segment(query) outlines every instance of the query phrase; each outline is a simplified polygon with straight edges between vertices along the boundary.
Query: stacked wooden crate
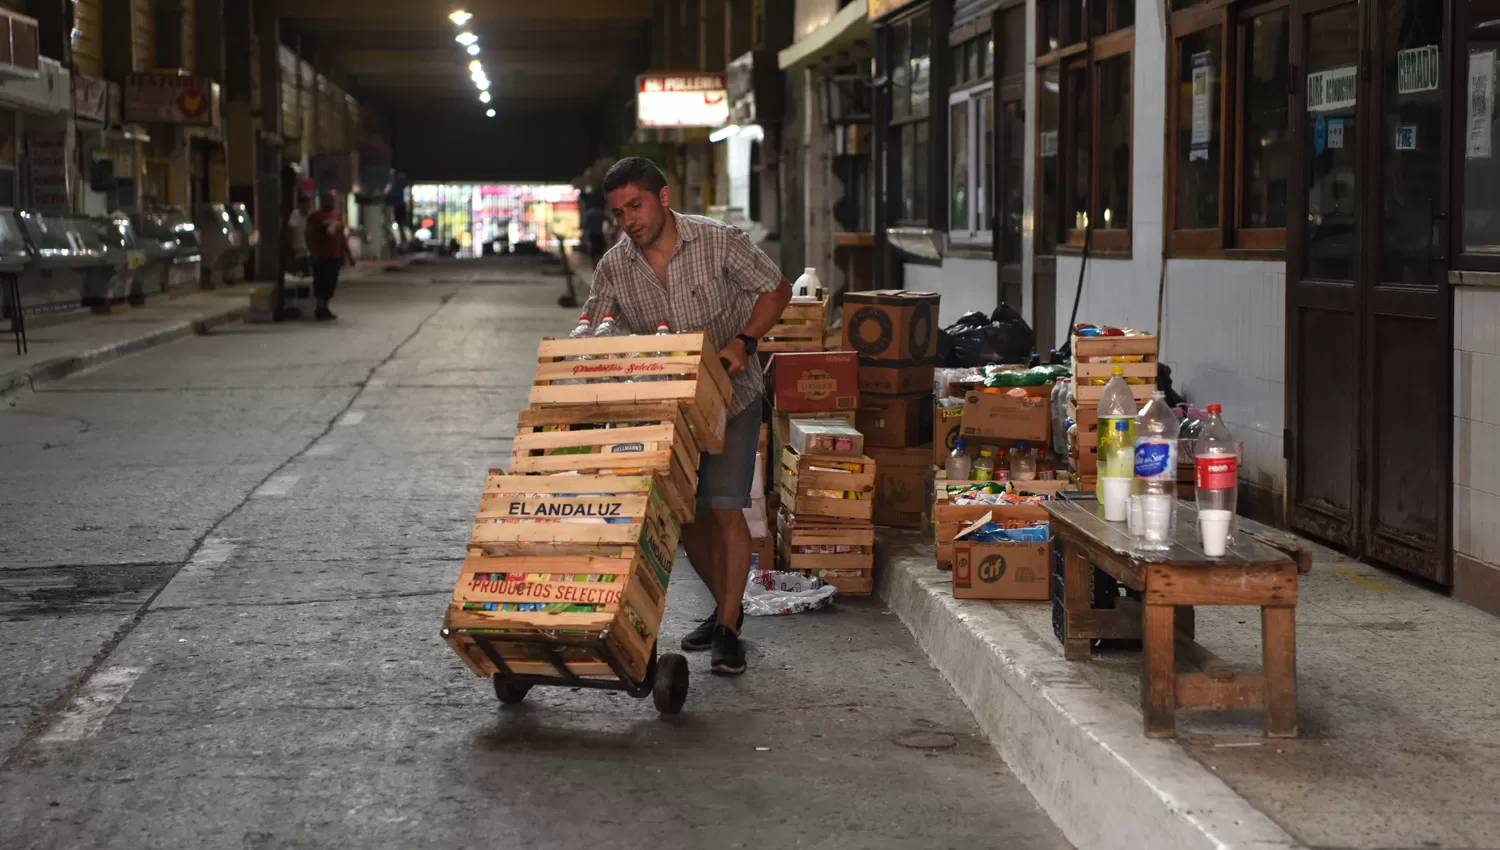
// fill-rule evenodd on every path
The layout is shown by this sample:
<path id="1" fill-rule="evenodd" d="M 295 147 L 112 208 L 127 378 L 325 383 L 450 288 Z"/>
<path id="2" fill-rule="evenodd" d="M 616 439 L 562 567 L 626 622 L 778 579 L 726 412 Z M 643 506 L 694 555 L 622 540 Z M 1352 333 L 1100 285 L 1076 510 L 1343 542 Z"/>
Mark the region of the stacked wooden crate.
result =
<path id="1" fill-rule="evenodd" d="M 815 575 L 847 595 L 867 595 L 873 592 L 874 552 L 873 502 L 876 480 L 876 462 L 863 455 L 800 453 L 788 445 L 782 449 L 778 474 L 781 508 L 778 517 L 778 536 L 784 569 Z"/>
<path id="2" fill-rule="evenodd" d="M 444 622 L 443 636 L 476 675 L 488 676 L 505 668 L 516 674 L 619 678 L 636 684 L 643 680 L 652 658 L 682 524 L 693 519 L 700 452 L 722 450 L 730 394 L 728 377 L 703 334 L 542 341 L 528 410 L 520 412 L 510 471 L 490 470 L 463 568 Z"/>
<path id="3" fill-rule="evenodd" d="M 793 302 L 786 307 L 777 323 L 759 344 L 758 350 L 765 353 L 816 352 L 826 350 L 825 329 L 827 313 L 826 303 L 821 301 L 811 302 Z"/>
<path id="4" fill-rule="evenodd" d="M 1141 380 L 1146 383 L 1131 384 L 1131 390 L 1138 407 L 1144 406 L 1156 389 L 1158 338 L 1151 335 L 1124 336 L 1072 337 L 1073 358 L 1071 368 L 1074 375 L 1068 413 L 1076 424 L 1075 436 L 1069 441 L 1070 465 L 1081 489 L 1093 489 L 1097 483 L 1098 469 L 1098 407 L 1105 385 L 1116 366 L 1122 367 L 1126 380 Z M 1116 357 L 1130 359 L 1141 357 L 1140 362 L 1114 362 Z"/>

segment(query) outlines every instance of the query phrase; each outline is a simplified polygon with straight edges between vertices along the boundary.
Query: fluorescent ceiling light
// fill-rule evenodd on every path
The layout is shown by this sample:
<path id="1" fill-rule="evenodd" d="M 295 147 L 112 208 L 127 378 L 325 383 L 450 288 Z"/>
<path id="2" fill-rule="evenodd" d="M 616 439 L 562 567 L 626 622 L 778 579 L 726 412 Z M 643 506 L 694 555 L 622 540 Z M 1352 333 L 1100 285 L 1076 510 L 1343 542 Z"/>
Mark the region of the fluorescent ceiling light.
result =
<path id="1" fill-rule="evenodd" d="M 482 72 L 482 65 L 479 59 L 474 59 L 469 64 L 469 69 L 471 73 L 476 72 Z"/>
<path id="2" fill-rule="evenodd" d="M 476 86 L 482 93 L 488 90 L 490 86 L 490 81 L 486 79 L 476 81 Z"/>
<path id="3" fill-rule="evenodd" d="M 710 143 L 717 143 L 736 135 L 741 128 L 735 124 L 731 124 L 715 130 L 709 137 Z"/>
<path id="4" fill-rule="evenodd" d="M 483 103 L 489 103 L 491 99 L 491 96 L 488 91 L 482 91 L 479 96 L 479 100 Z"/>
<path id="5" fill-rule="evenodd" d="M 456 25 L 462 26 L 474 17 L 466 11 L 462 10 L 456 10 L 447 17 Z"/>
<path id="6" fill-rule="evenodd" d="M 496 110 L 492 108 L 487 110 L 486 115 L 487 117 L 492 118 L 496 117 Z"/>
<path id="7" fill-rule="evenodd" d="M 465 31 L 456 36 L 455 39 L 460 44 L 467 46 L 477 43 L 478 38 L 473 32 Z"/>
<path id="8" fill-rule="evenodd" d="M 476 44 L 472 44 L 467 47 L 468 55 L 477 56 L 480 52 L 480 47 Z"/>

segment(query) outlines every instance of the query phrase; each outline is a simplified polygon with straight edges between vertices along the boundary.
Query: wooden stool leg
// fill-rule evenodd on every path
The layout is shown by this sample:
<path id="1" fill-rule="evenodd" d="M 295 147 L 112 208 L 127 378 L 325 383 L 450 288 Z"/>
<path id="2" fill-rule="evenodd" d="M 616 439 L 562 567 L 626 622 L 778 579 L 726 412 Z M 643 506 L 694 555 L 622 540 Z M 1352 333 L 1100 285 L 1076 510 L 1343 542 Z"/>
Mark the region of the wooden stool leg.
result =
<path id="1" fill-rule="evenodd" d="M 1297 737 L 1295 606 L 1267 606 L 1262 608 L 1263 650 L 1262 670 L 1265 686 L 1266 728 L 1268 737 Z"/>
<path id="2" fill-rule="evenodd" d="M 1092 565 L 1087 554 L 1080 546 L 1072 545 L 1065 548 L 1064 579 L 1064 596 L 1063 603 L 1065 622 L 1064 656 L 1069 661 L 1088 661 L 1091 657 L 1092 638 L 1087 637 L 1073 637 L 1073 631 L 1068 622 L 1072 615 L 1087 612 L 1091 609 L 1090 592 Z"/>
<path id="3" fill-rule="evenodd" d="M 1175 638 L 1175 624 L 1174 605 L 1146 604 L 1143 608 L 1143 644 L 1144 656 L 1142 669 L 1141 700 L 1146 736 L 1151 737 L 1171 737 L 1175 736 L 1176 678 L 1174 650 Z"/>

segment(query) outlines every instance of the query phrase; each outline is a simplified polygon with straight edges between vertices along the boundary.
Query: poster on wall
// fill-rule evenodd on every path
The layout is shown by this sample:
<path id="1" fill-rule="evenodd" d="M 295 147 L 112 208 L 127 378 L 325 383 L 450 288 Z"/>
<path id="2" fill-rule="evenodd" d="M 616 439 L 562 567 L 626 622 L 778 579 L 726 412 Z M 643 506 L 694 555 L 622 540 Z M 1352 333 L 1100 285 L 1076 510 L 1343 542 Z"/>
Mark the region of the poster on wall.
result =
<path id="1" fill-rule="evenodd" d="M 1191 118 L 1190 161 L 1207 160 L 1209 156 L 1209 146 L 1212 136 L 1212 121 L 1210 103 L 1211 67 L 1211 51 L 1192 54 L 1191 59 L 1192 113 Z"/>
<path id="2" fill-rule="evenodd" d="M 67 133 L 63 132 L 30 133 L 27 148 L 27 164 L 30 177 L 31 205 L 40 208 L 70 207 L 71 203 L 67 171 Z"/>
<path id="3" fill-rule="evenodd" d="M 1467 159 L 1486 159 L 1492 157 L 1492 124 L 1495 89 L 1495 51 L 1484 51 L 1469 55 L 1465 155 Z"/>

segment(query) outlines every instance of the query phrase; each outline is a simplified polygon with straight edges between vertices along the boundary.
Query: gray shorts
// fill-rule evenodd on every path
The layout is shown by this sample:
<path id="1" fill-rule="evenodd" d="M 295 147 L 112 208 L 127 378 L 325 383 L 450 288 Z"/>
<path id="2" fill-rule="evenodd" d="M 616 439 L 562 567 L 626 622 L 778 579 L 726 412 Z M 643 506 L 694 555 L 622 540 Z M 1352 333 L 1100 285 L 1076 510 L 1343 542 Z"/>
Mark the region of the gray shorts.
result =
<path id="1" fill-rule="evenodd" d="M 717 455 L 702 453 L 698 472 L 697 511 L 699 515 L 708 510 L 742 510 L 750 507 L 762 410 L 761 402 L 758 398 L 744 410 L 727 420 L 723 452 Z"/>

